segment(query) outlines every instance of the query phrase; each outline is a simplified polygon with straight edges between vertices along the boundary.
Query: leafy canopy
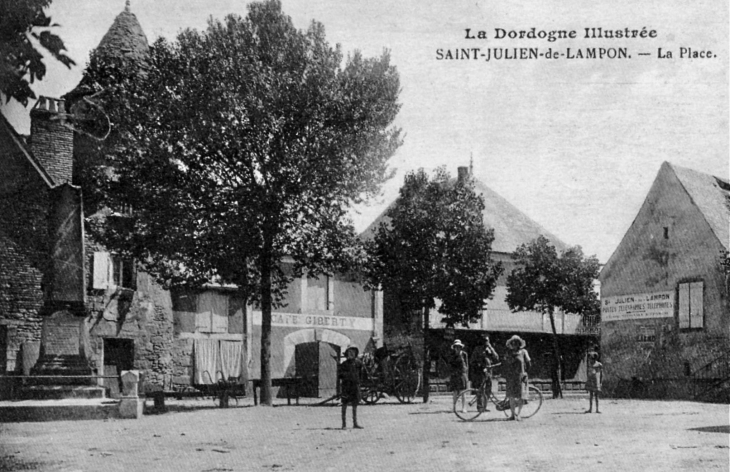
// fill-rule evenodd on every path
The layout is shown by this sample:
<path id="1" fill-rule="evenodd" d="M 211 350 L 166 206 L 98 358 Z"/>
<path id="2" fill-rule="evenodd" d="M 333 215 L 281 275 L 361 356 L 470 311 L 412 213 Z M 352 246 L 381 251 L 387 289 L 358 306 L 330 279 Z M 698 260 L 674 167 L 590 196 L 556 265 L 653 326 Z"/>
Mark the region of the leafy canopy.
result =
<path id="1" fill-rule="evenodd" d="M 369 270 L 371 282 L 394 292 L 400 297 L 402 305 L 421 310 L 435 308 L 439 299 L 438 311 L 445 316 L 444 320 L 448 325 L 465 324 L 479 319 L 486 300 L 490 298 L 502 269 L 501 264 L 495 264 L 491 259 L 491 246 L 494 238 L 493 231 L 484 226 L 482 213 L 484 209 L 483 197 L 475 193 L 472 178 L 455 180 L 442 168 L 438 168 L 431 181 L 423 168 L 406 176 L 397 201 L 385 213 L 386 218 L 375 231 L 374 237 L 365 244 L 372 260 Z"/>
<path id="2" fill-rule="evenodd" d="M 60 37 L 52 33 L 48 29 L 60 25 L 51 23 L 51 19 L 43 11 L 51 4 L 51 0 L 2 0 L 0 4 L 0 94 L 4 95 L 7 103 L 11 98 L 25 105 L 36 96 L 30 86 L 36 80 L 42 80 L 46 72 L 43 56 L 36 46 L 38 45 L 67 67 L 75 65 L 74 61 L 65 54 L 66 47 Z"/>
<path id="3" fill-rule="evenodd" d="M 400 130 L 391 126 L 398 112 L 399 76 L 386 51 L 378 58 L 365 58 L 357 51 L 344 62 L 339 48 L 326 43 L 323 25 L 314 21 L 305 32 L 296 29 L 277 1 L 250 4 L 248 17 L 230 15 L 223 21 L 210 20 L 206 31 L 184 30 L 173 43 L 160 38 L 153 46 L 143 74 L 133 74 L 121 63 L 97 64 L 94 69 L 100 101 L 109 115 L 114 130 L 106 143 L 105 172 L 91 173 L 102 200 L 99 205 L 113 209 L 132 208 L 131 216 L 98 225 L 96 233 L 106 244 L 139 258 L 149 271 L 168 284 L 200 285 L 211 280 L 236 284 L 253 299 L 272 288 L 276 304 L 293 273 L 284 273 L 278 263 L 286 256 L 294 262 L 295 274 L 306 268 L 311 274 L 346 267 L 358 255 L 353 228 L 345 213 L 349 204 L 372 196 L 390 175 L 386 163 L 401 143 Z M 272 280 L 262 280 L 262 273 L 270 271 Z"/>
<path id="4" fill-rule="evenodd" d="M 552 315 L 557 307 L 566 313 L 583 314 L 597 314 L 600 310 L 600 304 L 593 285 L 598 276 L 600 265 L 595 256 L 585 257 L 579 246 L 569 248 L 559 256 L 555 247 L 543 236 L 517 248 L 512 257 L 517 266 L 507 278 L 507 303 L 512 311 L 538 311 Z"/>

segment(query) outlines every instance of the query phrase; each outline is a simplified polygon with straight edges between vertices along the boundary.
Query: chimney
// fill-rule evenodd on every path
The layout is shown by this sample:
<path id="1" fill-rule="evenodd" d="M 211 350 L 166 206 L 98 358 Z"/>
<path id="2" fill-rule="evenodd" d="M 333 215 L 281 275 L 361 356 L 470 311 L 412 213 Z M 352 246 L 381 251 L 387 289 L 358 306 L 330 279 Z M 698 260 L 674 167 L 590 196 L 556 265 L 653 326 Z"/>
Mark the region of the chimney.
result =
<path id="1" fill-rule="evenodd" d="M 36 103 L 30 113 L 31 122 L 30 148 L 32 153 L 52 178 L 55 185 L 59 185 L 67 182 L 71 182 L 73 165 L 73 130 L 65 125 L 66 120 L 64 100 L 41 96 Z"/>
<path id="2" fill-rule="evenodd" d="M 463 182 L 470 176 L 469 167 L 464 166 L 460 166 L 459 168 L 458 166 L 458 180 L 459 182 Z"/>

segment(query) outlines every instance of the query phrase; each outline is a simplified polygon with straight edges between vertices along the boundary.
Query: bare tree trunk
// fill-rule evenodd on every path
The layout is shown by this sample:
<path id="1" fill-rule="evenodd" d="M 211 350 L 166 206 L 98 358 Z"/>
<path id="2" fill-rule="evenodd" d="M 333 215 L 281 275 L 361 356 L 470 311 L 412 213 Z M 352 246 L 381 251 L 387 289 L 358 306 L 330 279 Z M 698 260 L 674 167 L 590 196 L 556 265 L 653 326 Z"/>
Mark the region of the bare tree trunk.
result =
<path id="1" fill-rule="evenodd" d="M 555 324 L 554 313 L 552 309 L 548 311 L 552 329 L 554 365 L 552 373 L 552 386 L 553 398 L 563 398 L 562 390 L 560 382 L 561 378 L 561 356 L 560 352 L 557 332 Z"/>
<path id="2" fill-rule="evenodd" d="M 428 404 L 430 391 L 429 382 L 430 366 L 428 345 L 429 323 L 429 311 L 427 305 L 424 305 L 423 312 L 423 402 Z"/>
<path id="3" fill-rule="evenodd" d="M 260 269 L 261 273 L 261 307 L 262 315 L 260 360 L 261 370 L 260 374 L 261 384 L 260 390 L 261 394 L 261 405 L 272 406 L 271 368 L 270 364 L 271 342 L 271 321 L 272 305 L 271 282 L 271 250 L 272 242 L 269 238 L 265 237 Z"/>

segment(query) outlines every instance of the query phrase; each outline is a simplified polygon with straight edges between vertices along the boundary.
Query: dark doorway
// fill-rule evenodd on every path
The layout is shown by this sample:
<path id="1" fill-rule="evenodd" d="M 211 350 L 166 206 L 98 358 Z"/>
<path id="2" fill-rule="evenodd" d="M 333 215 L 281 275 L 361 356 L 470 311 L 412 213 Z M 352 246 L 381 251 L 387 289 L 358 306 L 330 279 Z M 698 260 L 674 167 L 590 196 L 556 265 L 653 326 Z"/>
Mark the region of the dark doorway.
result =
<path id="1" fill-rule="evenodd" d="M 104 366 L 103 373 L 104 376 L 119 376 L 123 370 L 132 370 L 134 365 L 134 341 L 131 339 L 105 338 L 103 345 Z M 120 395 L 120 382 L 119 378 L 103 378 L 103 385 L 108 389 L 107 393 L 110 398 L 118 398 Z"/>
<path id="2" fill-rule="evenodd" d="M 338 360 L 340 356 L 340 347 L 324 342 L 311 342 L 295 345 L 295 356 L 296 376 L 304 378 L 300 395 L 307 397 L 328 397 L 334 395 L 336 391 L 337 369 Z"/>

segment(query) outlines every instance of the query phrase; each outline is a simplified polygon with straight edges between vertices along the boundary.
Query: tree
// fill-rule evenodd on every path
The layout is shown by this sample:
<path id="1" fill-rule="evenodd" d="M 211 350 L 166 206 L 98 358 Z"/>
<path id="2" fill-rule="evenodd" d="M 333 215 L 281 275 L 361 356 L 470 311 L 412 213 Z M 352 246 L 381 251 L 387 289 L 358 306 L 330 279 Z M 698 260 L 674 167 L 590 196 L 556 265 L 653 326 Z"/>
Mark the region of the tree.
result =
<path id="1" fill-rule="evenodd" d="M 314 21 L 305 33 L 295 28 L 277 0 L 251 4 L 246 18 L 230 15 L 223 22 L 210 19 L 206 31 L 184 30 L 172 44 L 162 39 L 153 45 L 145 72 L 116 86 L 109 82 L 100 98 L 111 97 L 103 104 L 114 129 L 107 147 L 106 172 L 95 173 L 103 197 L 99 205 L 116 211 L 131 208 L 126 217 L 101 219 L 93 232 L 106 246 L 139 259 L 145 268 L 165 284 L 197 286 L 211 280 L 236 284 L 241 295 L 260 306 L 262 313 L 261 354 L 261 403 L 271 405 L 270 337 L 272 308 L 281 305 L 287 283 L 305 271 L 312 276 L 345 268 L 359 256 L 354 231 L 346 213 L 349 204 L 371 197 L 390 175 L 386 162 L 401 144 L 400 130 L 391 126 L 398 112 L 399 76 L 386 51 L 378 58 L 365 58 L 357 51 L 343 63 L 341 51 L 327 44 L 323 25 Z M 130 77 L 123 64 L 110 64 L 105 76 L 119 72 L 120 77 Z M 280 263 L 286 255 L 294 261 L 294 272 L 284 272 Z"/>
<path id="2" fill-rule="evenodd" d="M 472 178 L 453 180 L 444 169 L 439 168 L 431 181 L 423 170 L 407 174 L 397 200 L 386 212 L 386 218 L 376 230 L 373 238 L 365 244 L 371 258 L 369 277 L 373 285 L 387 288 L 400 298 L 401 306 L 406 307 L 406 316 L 412 316 L 412 309 L 423 318 L 424 352 L 423 372 L 424 384 L 424 402 L 428 400 L 428 379 L 429 367 L 426 344 L 430 311 L 437 306 L 447 325 L 467 324 L 479 319 L 486 300 L 490 298 L 503 268 L 491 260 L 491 246 L 494 238 L 493 231 L 484 226 L 482 213 L 484 209 L 483 198 L 475 193 Z"/>
<path id="3" fill-rule="evenodd" d="M 601 310 L 597 294 L 593 288 L 593 283 L 597 279 L 600 268 L 600 264 L 595 256 L 584 257 L 582 249 L 578 246 L 567 249 L 559 257 L 556 249 L 543 235 L 529 243 L 519 246 L 512 256 L 517 266 L 508 277 L 507 282 L 508 295 L 506 299 L 511 311 L 536 311 L 549 315 L 553 337 L 553 394 L 555 398 L 562 395 L 559 381 L 560 375 L 561 355 L 555 323 L 555 310 L 559 309 L 566 313 L 585 315 L 597 314 Z"/>
<path id="4" fill-rule="evenodd" d="M 29 99 L 37 98 L 29 84 L 44 79 L 46 68 L 43 62 L 43 56 L 36 47 L 34 41 L 64 65 L 68 67 L 75 65 L 74 61 L 65 54 L 65 47 L 60 37 L 50 32 L 47 28 L 59 26 L 51 23 L 51 18 L 43 11 L 51 4 L 51 0 L 2 0 L 0 4 L 0 94 L 5 96 L 6 102 L 13 98 L 25 106 Z"/>

